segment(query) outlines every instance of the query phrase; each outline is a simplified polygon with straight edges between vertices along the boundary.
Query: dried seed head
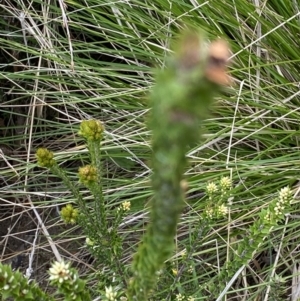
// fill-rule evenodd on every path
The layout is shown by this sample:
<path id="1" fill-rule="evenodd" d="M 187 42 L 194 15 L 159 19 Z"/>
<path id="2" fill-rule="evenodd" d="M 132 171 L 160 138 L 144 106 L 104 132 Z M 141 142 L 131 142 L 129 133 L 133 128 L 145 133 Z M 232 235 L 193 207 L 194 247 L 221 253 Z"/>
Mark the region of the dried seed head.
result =
<path id="1" fill-rule="evenodd" d="M 230 55 L 229 51 L 229 47 L 226 41 L 220 39 L 212 42 L 209 47 L 208 54 L 208 61 L 205 72 L 206 78 L 212 82 L 221 85 L 226 85 L 230 84 L 230 79 L 227 73 L 227 62 Z"/>
<path id="2" fill-rule="evenodd" d="M 180 186 L 183 192 L 187 192 L 189 187 L 189 186 L 188 182 L 184 179 L 182 181 L 181 179 Z"/>
<path id="3" fill-rule="evenodd" d="M 179 42 L 178 56 L 180 69 L 185 70 L 189 70 L 194 68 L 198 66 L 201 58 L 201 47 L 203 46 L 203 42 L 200 37 L 199 33 L 194 32 L 190 31 L 192 32 L 187 32 L 182 36 L 180 41 Z"/>

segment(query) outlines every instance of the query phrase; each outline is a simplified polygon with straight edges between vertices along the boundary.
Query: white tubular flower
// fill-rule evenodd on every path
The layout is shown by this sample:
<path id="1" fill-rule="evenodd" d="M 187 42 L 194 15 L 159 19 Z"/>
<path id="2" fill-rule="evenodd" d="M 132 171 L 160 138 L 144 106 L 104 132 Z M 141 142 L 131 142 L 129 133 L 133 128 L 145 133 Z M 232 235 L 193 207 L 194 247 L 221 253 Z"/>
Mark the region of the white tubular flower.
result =
<path id="1" fill-rule="evenodd" d="M 107 300 L 111 301 L 115 301 L 117 299 L 115 299 L 117 295 L 117 292 L 113 290 L 115 289 L 112 288 L 112 286 L 108 286 L 110 287 L 105 287 L 105 295 L 107 299 Z"/>
<path id="2" fill-rule="evenodd" d="M 70 279 L 70 263 L 66 263 L 63 261 L 59 262 L 57 261 L 53 263 L 51 268 L 49 269 L 50 277 L 50 281 L 57 281 L 60 283 L 61 283 Z"/>
<path id="3" fill-rule="evenodd" d="M 179 294 L 176 295 L 176 301 L 183 301 L 184 300 L 184 296 L 179 293 Z"/>
<path id="4" fill-rule="evenodd" d="M 291 199 L 292 193 L 289 187 L 285 187 L 281 189 L 279 193 L 279 202 L 283 203 L 287 203 L 291 201 Z"/>
<path id="5" fill-rule="evenodd" d="M 131 203 L 128 201 L 124 201 L 121 205 L 124 211 L 129 211 L 131 206 Z"/>
<path id="6" fill-rule="evenodd" d="M 219 206 L 218 209 L 218 214 L 221 216 L 226 216 L 224 215 L 228 214 L 228 207 L 223 204 Z"/>
<path id="7" fill-rule="evenodd" d="M 217 185 L 215 183 L 211 182 L 207 184 L 206 189 L 208 194 L 213 194 L 217 192 L 218 190 Z"/>
<path id="8" fill-rule="evenodd" d="M 230 190 L 232 187 L 232 182 L 230 178 L 228 177 L 222 177 L 220 181 L 220 185 L 223 190 Z"/>

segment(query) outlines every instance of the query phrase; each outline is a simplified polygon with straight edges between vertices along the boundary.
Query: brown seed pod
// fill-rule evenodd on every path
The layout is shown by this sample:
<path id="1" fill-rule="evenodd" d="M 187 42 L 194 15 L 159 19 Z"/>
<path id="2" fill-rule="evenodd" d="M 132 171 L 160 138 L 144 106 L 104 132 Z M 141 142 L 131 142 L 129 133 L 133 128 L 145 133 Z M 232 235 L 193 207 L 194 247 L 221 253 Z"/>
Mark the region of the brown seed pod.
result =
<path id="1" fill-rule="evenodd" d="M 229 85 L 231 81 L 227 73 L 227 65 L 230 54 L 228 45 L 226 41 L 221 39 L 214 41 L 210 44 L 208 52 L 208 60 L 207 65 L 205 71 L 205 75 L 208 80 L 219 85 Z"/>

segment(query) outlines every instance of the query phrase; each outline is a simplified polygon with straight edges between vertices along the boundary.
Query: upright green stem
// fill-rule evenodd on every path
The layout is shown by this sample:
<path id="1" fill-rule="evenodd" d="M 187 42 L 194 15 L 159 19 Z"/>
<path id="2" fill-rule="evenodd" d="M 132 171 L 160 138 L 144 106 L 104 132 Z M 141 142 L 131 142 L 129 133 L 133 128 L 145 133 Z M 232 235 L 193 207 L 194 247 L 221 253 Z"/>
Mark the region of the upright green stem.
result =
<path id="1" fill-rule="evenodd" d="M 101 140 L 99 141 L 88 141 L 88 146 L 91 157 L 91 161 L 92 165 L 96 167 L 97 179 L 93 184 L 89 186 L 89 188 L 93 195 L 95 204 L 95 212 L 97 216 L 97 222 L 101 224 L 102 231 L 107 230 L 107 222 L 106 211 L 104 202 L 102 182 L 102 173 L 101 150 Z"/>
<path id="2" fill-rule="evenodd" d="M 147 300 L 149 293 L 156 283 L 157 272 L 162 268 L 164 261 L 168 259 L 172 253 L 178 220 L 184 204 L 183 197 L 183 192 L 180 185 L 187 161 L 185 155 L 188 148 L 198 142 L 200 135 L 199 122 L 205 119 L 209 108 L 213 100 L 214 93 L 219 84 L 224 84 L 228 80 L 225 73 L 225 64 L 228 54 L 228 50 L 224 43 L 220 41 L 213 42 L 207 52 L 201 33 L 193 32 L 183 33 L 174 57 L 170 60 L 166 69 L 157 75 L 156 84 L 151 94 L 152 112 L 149 124 L 153 132 L 153 138 L 152 142 L 153 152 L 152 162 L 153 166 L 152 184 L 154 192 L 154 198 L 151 211 L 151 219 L 145 235 L 134 258 L 132 267 L 134 275 L 129 285 L 128 292 L 129 300 L 143 301 Z"/>

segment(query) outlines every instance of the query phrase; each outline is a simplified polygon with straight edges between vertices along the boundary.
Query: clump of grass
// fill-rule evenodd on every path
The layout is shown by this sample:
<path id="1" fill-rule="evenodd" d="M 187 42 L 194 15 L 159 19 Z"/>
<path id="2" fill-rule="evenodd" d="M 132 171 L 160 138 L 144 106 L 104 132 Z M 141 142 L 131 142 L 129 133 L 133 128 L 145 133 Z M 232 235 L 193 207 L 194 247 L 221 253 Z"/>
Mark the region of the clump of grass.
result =
<path id="1" fill-rule="evenodd" d="M 220 270 L 249 228 L 258 218 L 258 213 L 276 198 L 276 192 L 289 185 L 297 196 L 299 160 L 298 136 L 299 112 L 299 45 L 297 37 L 299 30 L 299 11 L 294 2 L 269 1 L 265 2 L 241 0 L 197 3 L 193 1 L 179 2 L 154 1 L 150 3 L 130 2 L 103 3 L 93 0 L 83 2 L 59 1 L 50 5 L 46 3 L 8 0 L 1 4 L 2 15 L 1 56 L 0 148 L 1 232 L 3 247 L 2 260 L 8 260 L 26 249 L 37 262 L 35 267 L 37 280 L 47 268 L 43 260 L 63 257 L 84 267 L 91 285 L 96 292 L 98 280 L 103 282 L 101 289 L 117 286 L 120 282 L 116 280 L 114 272 L 106 269 L 96 273 L 85 260 L 84 233 L 78 238 L 78 224 L 61 227 L 58 215 L 53 214 L 53 208 L 72 204 L 76 210 L 76 200 L 59 177 L 55 177 L 45 169 L 36 168 L 35 150 L 42 146 L 52 150 L 59 166 L 64 167 L 68 177 L 77 183 L 78 167 L 90 164 L 89 153 L 76 134 L 78 121 L 88 119 L 102 120 L 106 127 L 105 140 L 102 145 L 102 185 L 105 202 L 110 209 L 117 208 L 125 201 L 131 201 L 131 211 L 119 228 L 126 242 L 122 263 L 126 269 L 147 221 L 147 204 L 153 193 L 149 184 L 150 135 L 143 122 L 149 108 L 144 99 L 152 85 L 153 66 L 164 67 L 170 51 L 170 40 L 187 24 L 203 29 L 211 40 L 222 36 L 231 44 L 233 64 L 229 71 L 235 85 L 227 88 L 217 100 L 210 118 L 203 123 L 203 143 L 194 145 L 187 155 L 191 165 L 185 173 L 188 183 L 186 207 L 180 220 L 172 264 L 167 267 L 166 282 L 160 280 L 154 295 L 157 299 L 194 296 L 201 300 L 199 288 L 211 279 L 217 279 Z M 296 280 L 298 255 L 297 251 L 299 230 L 297 197 L 291 212 L 270 234 L 227 293 L 228 298 L 272 298 L 277 301 L 287 299 L 287 294 L 294 289 L 293 298 L 297 299 L 297 285 L 292 285 L 292 279 Z M 198 228 L 200 216 L 211 205 L 205 193 L 207 183 L 229 175 L 234 184 L 231 193 L 235 199 L 229 207 L 230 219 L 216 218 L 208 228 Z M 180 255 L 186 249 L 189 255 L 188 266 L 193 265 L 193 277 L 183 280 L 180 271 L 185 262 Z M 82 184 L 83 201 L 93 208 L 93 201 L 86 187 Z M 34 231 L 39 232 L 36 243 L 26 239 Z M 179 272 L 176 278 L 171 271 L 176 268 Z M 20 249 L 16 250 L 15 243 L 18 238 Z M 34 219 L 28 223 L 28 213 Z"/>

